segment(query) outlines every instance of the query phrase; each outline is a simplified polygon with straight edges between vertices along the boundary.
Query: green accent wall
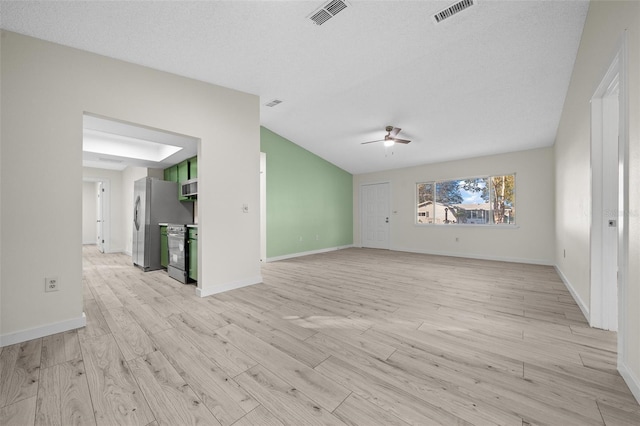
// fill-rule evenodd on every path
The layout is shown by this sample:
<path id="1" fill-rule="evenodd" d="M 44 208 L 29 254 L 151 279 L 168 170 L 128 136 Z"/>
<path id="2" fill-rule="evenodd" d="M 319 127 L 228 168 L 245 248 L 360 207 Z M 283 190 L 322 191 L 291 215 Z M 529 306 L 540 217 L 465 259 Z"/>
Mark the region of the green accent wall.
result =
<path id="1" fill-rule="evenodd" d="M 353 244 L 353 175 L 343 170 L 264 127 L 261 127 L 261 151 L 266 153 L 267 247 L 267 258 Z"/>

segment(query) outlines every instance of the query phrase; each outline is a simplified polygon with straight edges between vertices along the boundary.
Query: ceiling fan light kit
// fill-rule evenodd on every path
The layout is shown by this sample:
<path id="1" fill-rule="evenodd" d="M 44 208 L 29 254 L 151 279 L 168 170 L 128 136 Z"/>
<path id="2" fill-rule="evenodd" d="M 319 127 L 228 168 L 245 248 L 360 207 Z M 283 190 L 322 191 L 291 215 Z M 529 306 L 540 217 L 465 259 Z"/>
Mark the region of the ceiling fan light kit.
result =
<path id="1" fill-rule="evenodd" d="M 376 140 L 374 141 L 364 142 L 361 144 L 367 144 L 379 142 L 384 142 L 384 147 L 390 147 L 397 143 L 403 144 L 407 144 L 411 142 L 410 140 L 402 139 L 396 137 L 401 130 L 401 129 L 396 127 L 390 126 L 386 126 L 385 131 L 388 133 L 384 137 L 384 139 Z"/>

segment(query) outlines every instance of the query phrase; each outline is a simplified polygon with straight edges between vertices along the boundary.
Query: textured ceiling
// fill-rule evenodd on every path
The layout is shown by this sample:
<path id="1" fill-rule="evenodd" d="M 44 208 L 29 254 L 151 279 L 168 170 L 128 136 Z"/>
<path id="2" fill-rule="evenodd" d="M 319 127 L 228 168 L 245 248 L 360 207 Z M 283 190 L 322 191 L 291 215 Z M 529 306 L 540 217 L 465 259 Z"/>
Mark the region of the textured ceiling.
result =
<path id="1" fill-rule="evenodd" d="M 326 1 L 78 1 L 16 2 L 0 1 L 1 28 L 258 95 L 261 100 L 261 124 L 353 174 L 553 145 L 588 6 L 586 1 L 501 1 L 479 0 L 472 7 L 436 25 L 431 16 L 454 1 L 349 1 L 347 8 L 319 27 L 306 18 Z M 412 144 L 385 148 L 382 143 L 361 145 L 365 141 L 383 138 L 386 124 L 403 128 L 399 137 L 412 140 Z M 272 108 L 263 105 L 276 98 L 284 102 Z"/>

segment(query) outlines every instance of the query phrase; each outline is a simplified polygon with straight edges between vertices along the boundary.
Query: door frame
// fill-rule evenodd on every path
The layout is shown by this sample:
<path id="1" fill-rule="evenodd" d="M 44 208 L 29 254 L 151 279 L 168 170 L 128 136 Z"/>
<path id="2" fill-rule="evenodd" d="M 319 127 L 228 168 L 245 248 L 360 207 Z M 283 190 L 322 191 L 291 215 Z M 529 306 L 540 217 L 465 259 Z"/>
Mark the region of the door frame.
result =
<path id="1" fill-rule="evenodd" d="M 624 355 L 624 337 L 626 329 L 626 310 L 623 302 L 626 298 L 628 270 L 628 184 L 629 180 L 628 161 L 629 144 L 628 139 L 628 105 L 627 46 L 626 31 L 619 43 L 615 56 L 591 99 L 591 213 L 590 236 L 590 305 L 589 322 L 592 327 L 609 329 L 612 325 L 606 314 L 611 303 L 617 303 L 618 364 Z M 604 189 L 602 185 L 603 167 L 601 161 L 603 148 L 606 148 L 603 136 L 603 119 L 604 101 L 614 90 L 618 90 L 618 165 L 617 169 L 618 183 L 617 227 L 617 266 L 618 270 L 617 291 L 617 300 L 612 300 L 614 287 L 607 288 L 601 277 L 603 244 L 602 229 L 604 219 L 603 212 L 604 206 L 601 193 Z"/>
<path id="2" fill-rule="evenodd" d="M 372 182 L 360 183 L 359 194 L 359 209 L 360 213 L 359 217 L 360 223 L 360 242 L 359 246 L 364 248 L 363 240 L 365 220 L 364 221 L 363 198 L 363 187 L 366 186 L 386 184 L 388 185 L 388 193 L 389 209 L 388 213 L 389 221 L 389 228 L 387 234 L 387 243 L 385 249 L 391 249 L 391 213 L 392 209 L 391 205 L 392 195 L 392 186 L 390 181 L 378 181 Z"/>
<path id="3" fill-rule="evenodd" d="M 265 264 L 267 260 L 267 214 L 266 207 L 267 209 L 266 186 L 266 168 L 267 164 L 266 159 L 266 153 L 260 151 L 260 261 Z"/>
<path id="4" fill-rule="evenodd" d="M 96 240 L 98 240 L 96 243 L 99 251 L 104 253 L 104 245 L 105 241 L 104 236 L 104 207 L 103 200 L 106 195 L 103 182 L 101 181 L 94 184 L 97 191 L 97 197 L 96 212 L 97 221 L 98 225 L 96 226 L 97 230 Z"/>
<path id="5" fill-rule="evenodd" d="M 108 178 L 92 177 L 83 177 L 83 182 L 90 182 L 101 183 L 104 191 L 100 200 L 103 215 L 102 216 L 102 226 L 104 243 L 103 244 L 103 253 L 111 253 L 111 229 L 110 225 L 111 221 L 110 214 L 111 213 L 110 206 L 111 201 L 110 196 L 111 192 L 110 187 L 110 181 Z M 97 208 L 101 208 L 98 205 Z"/>

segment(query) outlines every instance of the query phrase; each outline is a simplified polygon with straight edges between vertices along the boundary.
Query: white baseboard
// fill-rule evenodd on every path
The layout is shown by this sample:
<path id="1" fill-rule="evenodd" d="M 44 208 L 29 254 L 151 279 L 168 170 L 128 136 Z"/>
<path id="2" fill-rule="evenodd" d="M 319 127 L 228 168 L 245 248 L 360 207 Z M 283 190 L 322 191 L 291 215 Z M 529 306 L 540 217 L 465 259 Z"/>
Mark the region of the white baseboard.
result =
<path id="1" fill-rule="evenodd" d="M 257 284 L 262 283 L 262 276 L 257 276 L 250 278 L 241 280 L 228 283 L 210 288 L 205 289 L 199 288 L 201 287 L 196 288 L 196 295 L 200 297 L 205 297 L 216 294 L 221 293 L 243 287 Z"/>
<path id="2" fill-rule="evenodd" d="M 587 322 L 590 324 L 590 310 L 588 306 L 584 302 L 581 298 L 568 279 L 562 272 L 557 265 L 554 265 L 556 271 L 565 285 L 568 290 L 575 301 L 581 310 Z"/>
<path id="3" fill-rule="evenodd" d="M 299 257 L 308 256 L 308 255 L 319 254 L 339 250 L 353 247 L 353 245 L 347 245 L 343 246 L 339 246 L 326 248 L 310 251 L 295 253 L 279 256 L 268 258 L 266 260 L 267 263 Z"/>
<path id="4" fill-rule="evenodd" d="M 625 363 L 618 361 L 618 370 L 632 393 L 636 400 L 640 403 L 640 381 L 637 376 L 633 373 Z"/>
<path id="5" fill-rule="evenodd" d="M 412 249 L 401 247 L 391 247 L 390 250 L 404 252 L 423 254 L 454 257 L 474 259 L 496 261 L 515 263 L 533 264 L 538 265 L 553 266 L 553 262 L 548 260 L 540 259 L 513 258 L 505 257 L 480 255 L 455 252 L 450 252 L 426 250 Z"/>
<path id="6" fill-rule="evenodd" d="M 84 311 L 80 317 L 71 319 L 43 326 L 8 334 L 0 336 L 0 347 L 2 347 L 35 339 L 83 327 L 86 325 L 86 319 Z"/>

